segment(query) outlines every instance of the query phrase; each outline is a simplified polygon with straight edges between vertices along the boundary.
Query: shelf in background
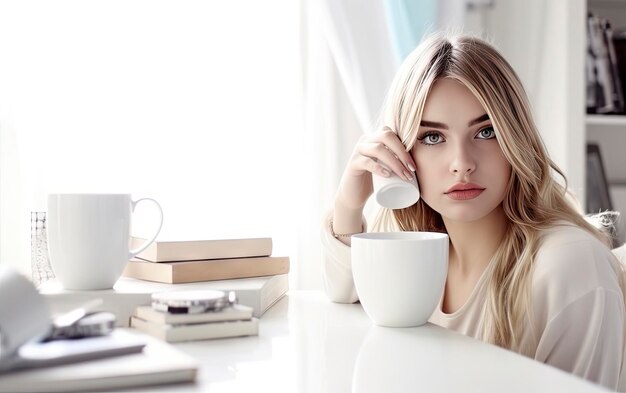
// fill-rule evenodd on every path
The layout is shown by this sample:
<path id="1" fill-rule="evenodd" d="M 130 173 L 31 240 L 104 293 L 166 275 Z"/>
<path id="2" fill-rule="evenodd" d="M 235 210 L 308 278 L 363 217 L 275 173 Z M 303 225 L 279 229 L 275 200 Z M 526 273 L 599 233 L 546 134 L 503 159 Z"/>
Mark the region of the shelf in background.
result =
<path id="1" fill-rule="evenodd" d="M 589 0 L 589 5 L 596 5 L 601 6 L 605 5 L 614 6 L 624 6 L 625 4 L 623 0 Z"/>
<path id="2" fill-rule="evenodd" d="M 586 115 L 586 125 L 615 126 L 622 126 L 626 127 L 626 115 Z"/>

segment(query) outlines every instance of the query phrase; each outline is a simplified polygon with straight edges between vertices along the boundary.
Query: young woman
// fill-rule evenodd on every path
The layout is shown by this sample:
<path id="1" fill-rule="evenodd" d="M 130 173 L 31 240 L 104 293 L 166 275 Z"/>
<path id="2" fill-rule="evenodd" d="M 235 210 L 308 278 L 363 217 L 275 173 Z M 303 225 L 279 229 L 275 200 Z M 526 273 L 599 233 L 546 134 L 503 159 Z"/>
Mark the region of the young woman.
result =
<path id="1" fill-rule="evenodd" d="M 365 136 L 357 144 L 346 168 L 336 195 L 334 211 L 327 217 L 323 235 L 326 254 L 324 269 L 326 293 L 335 302 L 354 302 L 358 300 L 352 278 L 350 259 L 350 235 L 368 230 L 362 211 L 372 191 L 372 172 L 386 177 L 392 175 L 381 164 L 403 178 L 416 172 L 422 197 L 415 205 L 399 210 L 381 210 L 371 229 L 375 231 L 431 231 L 448 233 L 450 239 L 448 276 L 443 296 L 429 322 L 512 350 L 614 389 L 626 387 L 620 380 L 624 345 L 624 275 L 621 265 L 609 249 L 607 236 L 588 222 L 568 195 L 564 175 L 550 159 L 534 123 L 526 94 L 513 69 L 494 48 L 479 39 L 468 37 L 446 37 L 435 35 L 423 41 L 405 61 L 396 75 L 383 108 L 380 132 Z"/>

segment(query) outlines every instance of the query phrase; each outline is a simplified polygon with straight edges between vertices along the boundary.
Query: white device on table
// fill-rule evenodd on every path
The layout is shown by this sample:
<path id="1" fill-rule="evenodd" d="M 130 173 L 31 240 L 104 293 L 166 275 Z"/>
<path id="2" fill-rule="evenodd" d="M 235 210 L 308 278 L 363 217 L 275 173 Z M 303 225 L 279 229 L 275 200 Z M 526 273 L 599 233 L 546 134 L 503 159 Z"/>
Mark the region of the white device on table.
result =
<path id="1" fill-rule="evenodd" d="M 156 310 L 176 314 L 186 313 L 189 314 L 219 311 L 227 307 L 234 306 L 237 302 L 235 291 L 197 290 L 190 290 L 188 291 L 174 291 L 152 294 L 152 307 Z"/>

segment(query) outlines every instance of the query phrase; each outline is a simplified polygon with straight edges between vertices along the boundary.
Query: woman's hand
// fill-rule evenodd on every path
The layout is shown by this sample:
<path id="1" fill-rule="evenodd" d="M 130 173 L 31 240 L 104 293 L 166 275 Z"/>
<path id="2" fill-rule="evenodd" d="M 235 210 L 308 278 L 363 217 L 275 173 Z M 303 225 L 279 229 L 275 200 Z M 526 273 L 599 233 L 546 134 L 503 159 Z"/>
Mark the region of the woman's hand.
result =
<path id="1" fill-rule="evenodd" d="M 415 162 L 398 137 L 390 128 L 386 127 L 381 131 L 361 137 L 354 150 L 343 174 L 335 201 L 335 209 L 343 208 L 355 211 L 362 211 L 368 198 L 373 193 L 372 180 L 372 173 L 385 177 L 391 176 L 390 170 L 402 179 L 413 180 L 412 172 L 417 168 Z"/>

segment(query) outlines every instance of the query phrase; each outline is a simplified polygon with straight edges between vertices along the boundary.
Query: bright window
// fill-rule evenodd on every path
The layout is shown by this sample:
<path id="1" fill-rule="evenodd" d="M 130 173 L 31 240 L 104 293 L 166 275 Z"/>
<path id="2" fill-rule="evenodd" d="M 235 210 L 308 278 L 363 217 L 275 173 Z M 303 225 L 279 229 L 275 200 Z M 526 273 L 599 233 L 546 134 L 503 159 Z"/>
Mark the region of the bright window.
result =
<path id="1" fill-rule="evenodd" d="M 13 1 L 0 3 L 0 124 L 2 147 L 1 209 L 3 258 L 23 269 L 29 265 L 30 211 L 45 209 L 45 193 L 56 191 L 103 192 L 131 192 L 135 197 L 152 196 L 161 202 L 166 216 L 163 232 L 167 236 L 236 236 L 265 235 L 274 237 L 274 254 L 295 256 L 295 174 L 298 166 L 296 149 L 302 134 L 299 93 L 298 2 L 287 0 L 189 1 L 83 0 L 79 1 Z M 138 210 L 134 234 L 149 234 L 153 225 L 150 209 Z"/>

